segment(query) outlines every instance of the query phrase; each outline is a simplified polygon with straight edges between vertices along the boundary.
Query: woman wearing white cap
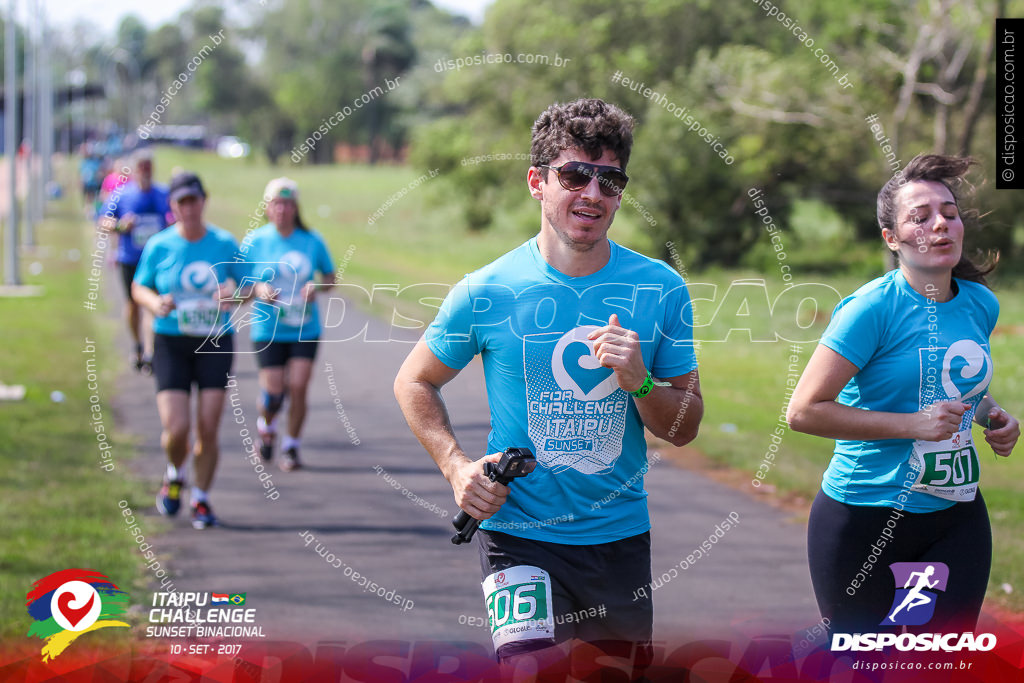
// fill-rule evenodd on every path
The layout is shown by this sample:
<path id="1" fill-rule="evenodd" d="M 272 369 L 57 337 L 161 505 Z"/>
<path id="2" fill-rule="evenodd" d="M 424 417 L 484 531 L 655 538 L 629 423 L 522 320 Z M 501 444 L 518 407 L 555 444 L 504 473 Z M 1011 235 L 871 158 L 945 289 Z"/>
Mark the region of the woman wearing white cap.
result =
<path id="1" fill-rule="evenodd" d="M 285 456 L 280 465 L 283 470 L 290 471 L 299 467 L 300 434 L 306 414 L 306 396 L 321 329 L 315 297 L 317 293 L 329 290 L 334 282 L 333 263 L 322 236 L 304 226 L 299 213 L 297 184 L 292 180 L 281 177 L 269 182 L 264 193 L 269 223 L 256 230 L 243 241 L 242 251 L 252 265 L 252 275 L 257 281 L 253 291 L 258 300 L 254 305 L 259 314 L 252 326 L 251 334 L 257 354 L 261 395 L 258 429 L 261 437 L 261 455 L 266 461 L 272 458 L 277 416 L 287 395 L 289 407 L 282 447 Z M 320 273 L 320 283 L 315 283 L 315 273 Z"/>

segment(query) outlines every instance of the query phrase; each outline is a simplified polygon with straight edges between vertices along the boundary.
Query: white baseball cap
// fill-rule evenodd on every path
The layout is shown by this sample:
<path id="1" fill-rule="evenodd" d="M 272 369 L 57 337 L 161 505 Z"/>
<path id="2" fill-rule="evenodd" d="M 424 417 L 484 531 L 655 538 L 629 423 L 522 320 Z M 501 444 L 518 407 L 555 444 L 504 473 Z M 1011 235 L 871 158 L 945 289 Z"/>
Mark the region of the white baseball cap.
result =
<path id="1" fill-rule="evenodd" d="M 297 183 L 293 180 L 286 177 L 280 177 L 272 180 L 268 183 L 264 192 L 264 199 L 268 202 L 276 198 L 289 199 L 297 201 L 299 197 Z"/>

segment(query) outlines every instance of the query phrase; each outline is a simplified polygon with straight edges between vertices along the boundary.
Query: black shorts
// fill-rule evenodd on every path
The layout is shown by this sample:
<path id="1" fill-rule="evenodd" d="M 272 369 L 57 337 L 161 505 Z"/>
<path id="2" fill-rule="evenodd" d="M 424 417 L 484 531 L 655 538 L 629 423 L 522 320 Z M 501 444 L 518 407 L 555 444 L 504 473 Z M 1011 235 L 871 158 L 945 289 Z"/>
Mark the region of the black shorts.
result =
<path id="1" fill-rule="evenodd" d="M 225 335 L 220 338 L 217 352 L 197 352 L 207 339 L 204 337 L 197 337 L 156 334 L 154 340 L 154 353 L 152 361 L 153 372 L 157 385 L 157 391 L 176 389 L 190 391 L 193 383 L 200 389 L 226 389 L 233 358 L 233 335 Z"/>
<path id="2" fill-rule="evenodd" d="M 829 619 L 829 631 L 843 633 L 900 631 L 898 627 L 880 625 L 891 609 L 895 594 L 895 579 L 889 565 L 898 562 L 941 562 L 949 567 L 949 583 L 937 599 L 934 614 L 924 627 L 907 627 L 911 632 L 923 628 L 937 633 L 974 631 L 988 583 L 992 549 L 991 531 L 986 506 L 980 490 L 974 501 L 957 503 L 947 509 L 924 513 L 902 512 L 893 507 L 853 505 L 838 502 L 820 490 L 812 505 L 808 526 L 808 555 L 813 588 L 822 616 Z"/>
<path id="3" fill-rule="evenodd" d="M 132 300 L 132 295 L 131 290 L 133 281 L 136 273 L 138 264 L 132 264 L 120 262 L 118 264 L 120 269 L 121 277 L 127 299 Z"/>
<path id="4" fill-rule="evenodd" d="M 546 571 L 550 578 L 556 644 L 575 638 L 607 650 L 621 651 L 623 644 L 638 644 L 640 649 L 635 660 L 637 664 L 650 663 L 653 611 L 651 595 L 637 596 L 635 588 L 651 584 L 651 548 L 649 532 L 608 543 L 588 545 L 569 545 L 526 539 L 500 532 L 481 529 L 477 532 L 483 578 L 518 565 L 536 566 Z M 499 658 L 509 657 L 550 646 L 550 642 L 532 640 L 506 643 L 496 653 Z"/>
<path id="5" fill-rule="evenodd" d="M 263 348 L 257 348 L 257 364 L 259 368 L 284 367 L 290 358 L 304 358 L 312 361 L 316 356 L 319 340 L 305 340 L 293 342 L 254 342 L 255 346 Z"/>

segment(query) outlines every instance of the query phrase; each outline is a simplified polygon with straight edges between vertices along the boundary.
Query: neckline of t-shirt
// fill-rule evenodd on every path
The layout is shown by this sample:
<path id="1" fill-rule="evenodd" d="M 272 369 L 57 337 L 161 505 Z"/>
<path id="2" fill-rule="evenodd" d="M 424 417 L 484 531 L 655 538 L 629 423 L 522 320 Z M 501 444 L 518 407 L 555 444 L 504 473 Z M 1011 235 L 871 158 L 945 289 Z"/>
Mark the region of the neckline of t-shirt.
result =
<path id="1" fill-rule="evenodd" d="M 898 267 L 895 271 L 894 279 L 899 288 L 923 305 L 950 308 L 957 306 L 963 299 L 964 281 L 958 278 L 953 278 L 956 282 L 957 291 L 949 300 L 941 302 L 930 299 L 913 288 L 906 279 L 901 270 Z"/>
<path id="2" fill-rule="evenodd" d="M 201 236 L 198 240 L 192 241 L 186 238 L 178 227 L 178 221 L 167 228 L 169 229 L 173 229 L 173 234 L 190 245 L 197 245 L 201 243 L 213 234 L 213 225 L 208 223 L 203 223 L 206 230 L 202 237 Z"/>
<path id="3" fill-rule="evenodd" d="M 270 232 L 278 238 L 284 241 L 290 241 L 294 238 L 301 232 L 310 232 L 307 230 L 301 230 L 298 226 L 294 226 L 291 233 L 285 237 L 273 222 L 268 222 L 265 226 L 268 230 Z"/>
<path id="4" fill-rule="evenodd" d="M 584 276 L 575 277 L 567 275 L 550 265 L 542 256 L 537 245 L 537 237 L 535 236 L 528 241 L 529 251 L 538 269 L 550 279 L 565 284 L 587 286 L 604 281 L 615 271 L 620 249 L 616 243 L 609 239 L 610 255 L 607 263 L 594 273 Z"/>

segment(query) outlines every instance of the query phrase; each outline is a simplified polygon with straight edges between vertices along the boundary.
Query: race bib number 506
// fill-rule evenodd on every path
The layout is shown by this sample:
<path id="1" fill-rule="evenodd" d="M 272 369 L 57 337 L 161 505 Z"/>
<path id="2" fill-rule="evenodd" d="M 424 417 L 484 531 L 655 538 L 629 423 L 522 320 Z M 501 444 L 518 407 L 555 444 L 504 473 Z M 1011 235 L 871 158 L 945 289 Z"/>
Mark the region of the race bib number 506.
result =
<path id="1" fill-rule="evenodd" d="M 511 642 L 531 640 L 546 640 L 554 642 L 554 620 L 551 611 L 552 600 L 550 578 L 546 571 L 535 566 L 521 565 L 496 572 L 487 577 L 482 583 L 495 650 Z"/>

